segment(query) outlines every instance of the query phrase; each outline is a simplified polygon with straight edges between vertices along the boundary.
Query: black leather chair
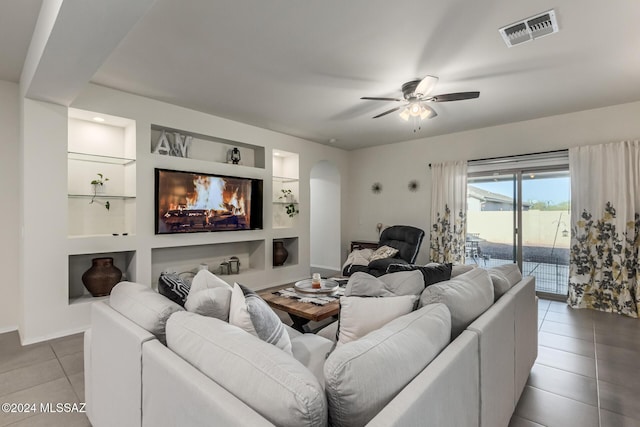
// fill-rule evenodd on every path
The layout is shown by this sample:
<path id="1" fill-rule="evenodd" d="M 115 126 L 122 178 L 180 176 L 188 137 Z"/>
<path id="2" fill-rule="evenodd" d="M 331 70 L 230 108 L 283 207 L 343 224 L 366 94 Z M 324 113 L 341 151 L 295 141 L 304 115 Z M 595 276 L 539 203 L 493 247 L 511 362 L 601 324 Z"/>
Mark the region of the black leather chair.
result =
<path id="1" fill-rule="evenodd" d="M 378 276 L 385 274 L 387 267 L 391 264 L 413 264 L 417 258 L 425 233 L 423 230 L 416 227 L 404 225 L 394 225 L 383 230 L 378 243 L 378 247 L 387 246 L 400 250 L 394 258 L 387 258 L 371 261 L 368 266 L 360 266 L 358 265 L 348 266 L 344 269 L 343 274 L 350 275 L 357 271 L 362 271 L 377 277 Z"/>

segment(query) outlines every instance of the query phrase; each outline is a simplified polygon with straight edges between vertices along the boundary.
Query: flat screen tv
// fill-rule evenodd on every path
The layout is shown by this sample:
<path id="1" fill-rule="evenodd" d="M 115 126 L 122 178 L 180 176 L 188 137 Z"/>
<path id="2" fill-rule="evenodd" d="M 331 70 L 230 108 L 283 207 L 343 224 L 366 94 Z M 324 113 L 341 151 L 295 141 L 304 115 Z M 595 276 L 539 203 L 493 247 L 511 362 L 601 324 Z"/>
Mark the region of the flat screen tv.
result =
<path id="1" fill-rule="evenodd" d="M 245 230 L 262 229 L 263 223 L 263 181 L 258 179 L 235 177 L 211 174 L 160 169 L 155 168 L 155 230 L 157 234 Z"/>

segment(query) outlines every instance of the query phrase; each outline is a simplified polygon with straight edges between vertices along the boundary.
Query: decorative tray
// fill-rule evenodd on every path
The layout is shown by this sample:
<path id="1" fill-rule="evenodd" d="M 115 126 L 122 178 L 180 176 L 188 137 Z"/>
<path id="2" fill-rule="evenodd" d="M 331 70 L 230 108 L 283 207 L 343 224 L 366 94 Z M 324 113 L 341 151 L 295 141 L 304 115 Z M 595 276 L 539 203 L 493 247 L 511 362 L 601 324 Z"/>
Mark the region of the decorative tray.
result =
<path id="1" fill-rule="evenodd" d="M 312 289 L 312 279 L 307 279 L 296 282 L 294 285 L 294 289 L 299 292 L 317 294 L 330 294 L 334 292 L 338 289 L 339 285 L 337 281 L 326 279 L 321 279 L 321 289 Z"/>

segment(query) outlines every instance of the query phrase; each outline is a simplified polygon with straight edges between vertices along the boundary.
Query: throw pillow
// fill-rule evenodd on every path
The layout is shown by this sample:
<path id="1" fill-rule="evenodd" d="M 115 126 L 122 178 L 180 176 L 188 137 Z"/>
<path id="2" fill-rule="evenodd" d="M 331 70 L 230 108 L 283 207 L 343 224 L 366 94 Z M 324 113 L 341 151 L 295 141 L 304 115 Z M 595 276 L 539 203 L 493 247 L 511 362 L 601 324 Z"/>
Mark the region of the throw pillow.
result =
<path id="1" fill-rule="evenodd" d="M 354 297 L 340 297 L 340 317 L 338 329 L 338 341 L 337 346 L 354 341 L 383 326 L 392 320 L 409 313 L 413 310 L 418 297 L 411 295 L 380 298 Z"/>
<path id="2" fill-rule="evenodd" d="M 446 263 L 444 264 L 434 264 L 422 266 L 407 264 L 392 264 L 387 268 L 387 273 L 392 273 L 402 271 L 418 270 L 422 273 L 425 287 L 433 284 L 451 279 L 452 263 Z"/>
<path id="3" fill-rule="evenodd" d="M 242 329 L 268 343 L 272 344 L 286 352 L 292 354 L 290 338 L 283 324 L 275 313 L 261 297 L 251 290 L 244 286 L 235 283 L 232 291 L 229 315 L 229 323 Z"/>
<path id="4" fill-rule="evenodd" d="M 207 270 L 200 270 L 193 279 L 191 287 L 184 306 L 187 310 L 202 315 L 217 318 L 228 322 L 232 290 L 231 286 Z"/>
<path id="5" fill-rule="evenodd" d="M 158 280 L 158 292 L 181 306 L 185 306 L 185 301 L 191 287 L 175 273 L 162 273 Z"/>
<path id="6" fill-rule="evenodd" d="M 232 290 L 230 286 L 228 289 L 222 288 L 214 288 L 206 289 L 193 293 L 190 292 L 185 303 L 185 309 L 190 312 L 210 317 L 214 317 L 224 321 L 228 321 L 229 315 L 231 296 Z"/>
<path id="7" fill-rule="evenodd" d="M 407 271 L 375 277 L 369 274 L 361 272 L 355 273 L 350 277 L 345 288 L 345 296 L 366 296 L 381 297 L 411 295 L 419 295 L 424 288 L 424 283 L 422 274 L 417 271 Z"/>
<path id="8" fill-rule="evenodd" d="M 226 288 L 231 289 L 231 286 L 226 282 L 207 270 L 200 270 L 195 276 L 192 281 L 190 291 L 195 292 L 206 289 L 215 288 Z"/>
<path id="9" fill-rule="evenodd" d="M 384 245 L 375 250 L 369 260 L 369 264 L 372 261 L 379 259 L 387 258 L 391 258 L 398 254 L 399 250 L 395 248 L 393 248 L 389 246 Z"/>

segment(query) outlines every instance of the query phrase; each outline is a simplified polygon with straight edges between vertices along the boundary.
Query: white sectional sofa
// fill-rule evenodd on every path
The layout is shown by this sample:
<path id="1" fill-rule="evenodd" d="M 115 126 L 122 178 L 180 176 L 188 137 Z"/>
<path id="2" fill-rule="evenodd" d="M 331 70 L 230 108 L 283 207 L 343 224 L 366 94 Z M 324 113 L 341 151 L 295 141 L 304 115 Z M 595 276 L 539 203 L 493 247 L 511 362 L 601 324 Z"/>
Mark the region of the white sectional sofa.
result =
<path id="1" fill-rule="evenodd" d="M 420 308 L 393 321 L 353 342 L 339 346 L 324 360 L 334 345 L 331 332 L 317 335 L 300 333 L 288 327 L 293 356 L 221 320 L 187 312 L 150 289 L 133 294 L 149 313 L 139 317 L 140 305 L 129 301 L 124 305 L 112 296 L 111 305 L 103 302 L 93 304 L 91 329 L 85 334 L 85 382 L 88 416 L 93 426 L 195 426 L 214 425 L 235 426 L 299 425 L 318 426 L 473 426 L 494 427 L 507 426 L 537 355 L 537 307 L 533 277 L 521 278 L 513 266 L 490 272 L 477 268 L 445 282 L 430 286 L 422 293 Z M 150 314 L 160 320 L 154 324 L 144 321 Z M 163 344 L 165 321 L 168 346 Z"/>

